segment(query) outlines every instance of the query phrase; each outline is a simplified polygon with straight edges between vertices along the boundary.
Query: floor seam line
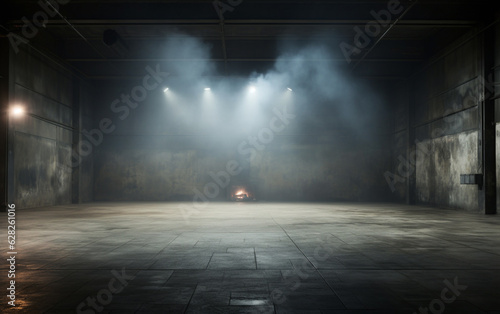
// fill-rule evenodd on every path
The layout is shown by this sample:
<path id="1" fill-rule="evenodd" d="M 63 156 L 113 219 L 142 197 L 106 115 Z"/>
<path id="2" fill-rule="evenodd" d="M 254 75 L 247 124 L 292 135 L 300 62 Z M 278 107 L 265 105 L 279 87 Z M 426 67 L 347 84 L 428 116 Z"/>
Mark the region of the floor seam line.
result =
<path id="1" fill-rule="evenodd" d="M 348 309 L 340 297 L 335 291 L 332 287 L 317 268 L 304 253 L 290 236 L 286 230 L 272 217 L 273 221 L 278 225 L 290 240 L 301 253 L 307 260 L 312 266 L 322 279 L 325 283 L 339 300 L 346 310 L 347 309 Z"/>

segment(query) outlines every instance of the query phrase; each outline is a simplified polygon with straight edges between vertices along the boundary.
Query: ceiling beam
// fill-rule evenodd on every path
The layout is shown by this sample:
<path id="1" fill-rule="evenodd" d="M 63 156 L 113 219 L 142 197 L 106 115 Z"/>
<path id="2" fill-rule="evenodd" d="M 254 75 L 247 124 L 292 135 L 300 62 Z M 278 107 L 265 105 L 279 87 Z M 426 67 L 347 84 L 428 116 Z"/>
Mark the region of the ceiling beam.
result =
<path id="1" fill-rule="evenodd" d="M 277 60 L 277 58 L 227 58 L 219 59 L 221 58 L 201 59 L 168 59 L 164 58 L 152 59 L 102 59 L 82 58 L 80 59 L 68 58 L 64 61 L 71 62 L 106 62 L 104 63 L 113 62 L 180 62 L 184 61 L 195 62 L 223 62 L 227 61 L 238 62 L 272 62 Z M 390 58 L 388 59 L 366 59 L 365 62 L 421 62 L 425 59 L 408 59 Z M 333 58 L 329 59 L 308 59 L 304 61 L 317 62 L 327 62 L 331 61 L 338 62 L 345 62 L 345 58 Z M 353 61 L 359 60 L 361 59 L 353 59 Z M 285 61 L 288 59 L 279 59 Z M 293 61 L 291 58 L 289 61 Z"/>
<path id="2" fill-rule="evenodd" d="M 183 19 L 175 20 L 147 20 L 143 19 L 133 20 L 126 20 L 112 19 L 108 20 L 96 19 L 71 19 L 71 24 L 78 26 L 88 26 L 97 27 L 101 26 L 122 25 L 126 26 L 137 25 L 204 25 L 220 25 L 220 19 L 197 19 L 187 20 Z M 330 25 L 334 26 L 343 25 L 364 25 L 373 20 L 311 20 L 307 19 L 303 20 L 249 20 L 224 20 L 225 25 L 248 25 L 271 26 L 275 25 L 286 26 L 311 25 Z M 470 27 L 478 24 L 478 21 L 470 20 L 434 20 L 411 20 L 401 21 L 397 26 L 404 27 Z M 66 22 L 62 20 L 52 19 L 47 22 L 46 27 L 67 26 Z M 20 27 L 25 23 L 21 20 L 9 20 L 5 24 L 12 27 Z"/>

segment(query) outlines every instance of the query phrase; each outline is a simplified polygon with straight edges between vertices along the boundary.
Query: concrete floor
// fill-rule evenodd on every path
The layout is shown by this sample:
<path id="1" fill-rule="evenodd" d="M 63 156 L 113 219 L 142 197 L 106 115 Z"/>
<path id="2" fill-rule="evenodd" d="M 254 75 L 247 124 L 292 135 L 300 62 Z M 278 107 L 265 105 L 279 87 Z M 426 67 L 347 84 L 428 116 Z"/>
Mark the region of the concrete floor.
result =
<path id="1" fill-rule="evenodd" d="M 500 313 L 500 217 L 476 215 L 456 211 L 387 204 L 359 204 L 211 203 L 207 207 L 194 211 L 189 203 L 111 203 L 64 206 L 17 211 L 17 274 L 16 279 L 17 313 L 126 313 L 435 313 Z M 1 264 L 3 290 L 7 287 L 7 262 L 4 258 Z M 6 213 L 1 213 L 0 230 L 7 230 Z M 9 312 L 5 295 L 0 308 L 4 312 Z M 9 249 L 3 240 L 4 256 Z"/>

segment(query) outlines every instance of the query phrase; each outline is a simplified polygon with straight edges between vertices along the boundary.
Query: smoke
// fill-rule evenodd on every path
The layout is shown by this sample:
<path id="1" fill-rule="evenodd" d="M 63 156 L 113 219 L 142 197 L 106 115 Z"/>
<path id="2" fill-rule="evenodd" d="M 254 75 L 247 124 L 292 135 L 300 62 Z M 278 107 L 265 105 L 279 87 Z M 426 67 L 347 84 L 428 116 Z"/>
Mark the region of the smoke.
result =
<path id="1" fill-rule="evenodd" d="M 170 75 L 165 83 L 170 89 L 163 94 L 163 87 L 158 90 L 156 97 L 148 101 L 147 109 L 137 111 L 131 122 L 127 122 L 127 128 L 141 129 L 139 133 L 192 137 L 204 137 L 209 145 L 224 145 L 231 146 L 266 126 L 273 114 L 273 108 L 287 108 L 299 117 L 280 135 L 295 138 L 298 143 L 310 140 L 331 142 L 372 143 L 379 132 L 382 110 L 381 102 L 376 92 L 360 80 L 355 78 L 344 68 L 345 64 L 338 53 L 324 44 L 311 42 L 304 45 L 286 42 L 281 43 L 277 60 L 268 70 L 260 73 L 255 72 L 245 76 L 227 76 L 221 71 L 224 63 L 211 61 L 220 48 L 208 45 L 195 38 L 182 34 L 176 34 L 168 37 L 160 49 L 167 60 L 174 60 L 160 64 L 162 69 Z"/>
<path id="2" fill-rule="evenodd" d="M 380 154 L 388 137 L 382 130 L 390 125 L 381 100 L 377 89 L 369 82 L 352 76 L 343 57 L 326 44 L 313 42 L 303 44 L 284 42 L 279 46 L 276 61 L 267 69 L 245 75 L 226 75 L 219 46 L 212 46 L 184 34 L 174 34 L 166 38 L 156 49 L 164 55 L 164 61 L 150 65 L 139 83 L 148 86 L 158 82 L 156 89 L 139 86 L 123 90 L 123 83 L 102 87 L 103 95 L 110 94 L 109 106 L 102 106 L 102 115 L 116 123 L 116 129 L 105 140 L 98 168 L 119 163 L 120 177 L 131 177 L 131 188 L 140 198 L 145 185 L 151 190 L 164 189 L 184 197 L 193 193 L 193 187 L 210 181 L 209 173 L 227 170 L 227 160 L 236 160 L 243 170 L 233 183 L 240 180 L 260 185 L 260 193 L 268 193 L 300 199 L 302 195 L 312 198 L 330 199 L 333 192 L 357 198 L 358 179 L 368 177 L 370 172 L 376 183 L 376 167 L 372 165 L 385 157 Z M 133 94 L 137 97 L 144 96 L 142 101 L 131 104 L 123 94 Z M 151 72 L 164 72 L 164 82 L 155 81 Z M 113 156 L 121 162 L 109 162 L 107 156 Z M 156 183 L 150 186 L 146 184 L 152 177 Z M 147 91 L 147 95 L 137 94 L 141 90 Z M 229 73 L 234 64 L 229 63 Z"/>
<path id="3" fill-rule="evenodd" d="M 175 61 L 168 64 L 168 70 L 171 75 L 187 80 L 195 80 L 201 77 L 213 74 L 215 74 L 215 68 L 214 64 L 208 61 L 211 57 L 210 46 L 194 38 L 180 34 L 178 35 L 170 36 L 166 42 L 162 50 L 165 57 Z"/>

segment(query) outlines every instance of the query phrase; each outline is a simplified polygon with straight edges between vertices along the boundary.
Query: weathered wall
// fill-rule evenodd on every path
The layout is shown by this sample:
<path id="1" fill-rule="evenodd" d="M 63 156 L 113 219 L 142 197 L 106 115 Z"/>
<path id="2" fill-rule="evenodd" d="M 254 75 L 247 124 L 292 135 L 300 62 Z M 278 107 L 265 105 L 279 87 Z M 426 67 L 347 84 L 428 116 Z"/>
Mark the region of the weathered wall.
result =
<path id="1" fill-rule="evenodd" d="M 202 192 L 204 185 L 210 181 L 209 172 L 217 172 L 226 168 L 225 162 L 232 159 L 229 155 L 224 156 L 220 151 L 185 142 L 181 143 L 177 140 L 172 140 L 167 137 L 155 139 L 153 146 L 149 139 L 145 140 L 148 144 L 141 144 L 131 145 L 124 143 L 118 138 L 109 137 L 105 146 L 97 156 L 95 163 L 95 199 L 109 201 L 152 201 L 191 200 L 195 194 L 195 188 Z M 213 199 L 225 199 L 225 194 L 222 189 Z"/>
<path id="2" fill-rule="evenodd" d="M 384 169 L 388 168 L 389 151 L 378 147 L 364 147 L 358 144 L 354 145 L 330 140 L 337 136 L 333 133 L 331 138 L 309 141 L 292 141 L 285 139 L 276 142 L 274 146 L 259 154 L 252 162 L 250 168 L 250 180 L 260 198 L 268 200 L 323 201 L 376 201 L 387 200 L 388 193 L 382 174 Z"/>
<path id="3" fill-rule="evenodd" d="M 81 148 L 80 144 L 86 139 L 81 133 L 82 131 L 96 129 L 96 125 L 93 120 L 92 111 L 92 104 L 94 103 L 95 93 L 93 86 L 82 80 L 78 80 L 73 86 L 78 90 L 78 94 L 74 102 L 73 122 L 78 118 L 79 125 L 78 127 L 74 126 L 78 129 L 78 133 L 73 132 L 73 155 L 71 161 L 75 162 L 75 152 L 80 152 Z M 81 156 L 80 163 L 72 165 L 73 174 L 72 187 L 72 202 L 75 203 L 89 202 L 94 200 L 93 190 L 94 192 L 94 159 L 92 155 L 88 156 Z M 76 108 L 76 104 L 78 104 L 78 111 L 75 112 Z"/>
<path id="4" fill-rule="evenodd" d="M 419 150 L 417 155 L 416 176 L 416 198 L 419 203 L 430 204 L 447 207 L 464 209 L 472 211 L 478 211 L 478 187 L 475 185 L 460 185 L 460 174 L 476 173 L 478 162 L 477 158 L 478 136 L 477 131 L 471 131 L 457 134 L 444 136 L 422 142 L 429 151 Z"/>
<path id="5" fill-rule="evenodd" d="M 472 34 L 467 34 L 438 55 L 431 58 L 423 68 L 406 83 L 412 87 L 407 92 L 408 101 L 403 112 L 395 112 L 395 152 L 393 156 L 394 164 L 401 164 L 397 156 L 403 156 L 404 160 L 412 164 L 411 174 L 399 181 L 396 185 L 395 199 L 408 201 L 413 196 L 415 203 L 474 211 L 479 211 L 478 186 L 468 185 L 460 185 L 460 174 L 480 173 L 479 152 L 479 109 L 482 82 L 481 71 L 481 37 L 477 36 L 470 40 Z M 394 165 L 393 171 L 397 173 Z"/>
<path id="6" fill-rule="evenodd" d="M 481 54 L 479 38 L 475 38 L 444 56 L 438 56 L 437 60 L 415 78 L 415 127 L 416 139 L 423 142 L 428 150 L 418 150 L 418 161 L 416 169 L 416 202 L 473 211 L 478 211 L 478 186 L 472 186 L 460 185 L 460 174 L 478 173 L 478 107 L 480 96 L 480 58 Z"/>
<path id="7" fill-rule="evenodd" d="M 79 202 L 90 202 L 94 200 L 94 158 L 90 159 L 84 159 L 80 167 L 81 175 L 80 180 L 80 198 Z M 93 121 L 91 109 L 91 104 L 95 98 L 93 88 L 87 85 L 83 85 L 85 86 L 83 90 L 82 97 L 80 104 L 83 108 L 81 112 L 83 125 L 82 130 L 85 126 L 89 126 L 93 125 Z"/>
<path id="8" fill-rule="evenodd" d="M 407 172 L 406 164 L 409 141 L 409 131 L 410 133 L 409 122 L 409 89 L 407 81 L 390 81 L 390 103 L 393 109 L 392 114 L 393 121 L 392 128 L 393 133 L 391 146 L 392 148 L 392 157 L 390 166 L 384 174 L 386 190 L 390 191 L 392 200 L 403 202 L 407 201 L 408 193 L 408 185 L 414 173 Z"/>
<path id="9" fill-rule="evenodd" d="M 500 24 L 497 23 L 495 27 L 495 55 L 494 68 L 491 72 L 491 77 L 490 75 L 486 78 L 487 90 L 489 91 L 489 95 L 495 99 L 495 105 L 496 134 L 496 163 L 497 185 L 497 212 L 500 208 L 500 83 L 499 85 L 500 79 Z M 497 17 L 500 17 L 500 12 L 497 12 Z"/>
<path id="10" fill-rule="evenodd" d="M 192 200 L 199 192 L 209 199 L 226 199 L 226 189 L 219 183 L 218 192 L 213 190 L 214 175 L 226 170 L 228 162 L 235 161 L 243 168 L 240 174 L 230 177 L 231 185 L 246 185 L 254 191 L 258 199 L 265 200 L 323 201 L 340 200 L 387 200 L 389 195 L 383 175 L 388 166 L 390 151 L 383 139 L 388 133 L 382 129 L 388 125 L 388 120 L 381 101 L 368 97 L 359 110 L 359 115 L 347 116 L 334 110 L 353 110 L 356 103 L 347 108 L 333 104 L 308 103 L 295 111 L 296 117 L 280 134 L 274 134 L 273 139 L 261 149 L 253 149 L 256 155 L 249 162 L 251 144 L 242 145 L 251 136 L 257 136 L 262 129 L 269 128 L 269 122 L 273 116 L 273 107 L 265 109 L 259 118 L 262 123 L 246 130 L 244 118 L 240 125 L 233 120 L 246 116 L 244 114 L 223 118 L 238 106 L 238 102 L 227 104 L 229 109 L 220 111 L 226 104 L 219 103 L 209 111 L 203 112 L 203 106 L 195 101 L 184 104 L 176 103 L 167 105 L 162 90 L 154 91 L 122 121 L 110 108 L 113 100 L 128 90 L 127 84 L 118 84 L 102 87 L 102 100 L 96 104 L 100 109 L 100 119 L 109 118 L 117 128 L 107 135 L 95 154 L 95 200 L 138 201 Z M 190 92 L 178 92 L 179 99 Z M 215 115 L 214 120 L 207 120 L 208 115 Z"/>
<path id="11" fill-rule="evenodd" d="M 259 198 L 265 200 L 299 200 L 320 201 L 343 200 L 387 200 L 387 190 L 382 174 L 387 167 L 388 152 L 381 149 L 350 148 L 333 147 L 323 143 L 310 143 L 306 145 L 299 145 L 277 139 L 272 147 L 258 154 L 239 176 L 230 176 L 231 184 L 237 185 L 242 184 L 251 187 Z M 245 162 L 240 160 L 235 147 L 226 151 L 193 145 L 184 144 L 179 148 L 179 143 L 159 139 L 155 148 L 140 146 L 126 148 L 116 143 L 105 147 L 97 156 L 95 163 L 95 200 L 144 200 L 148 201 L 189 200 L 196 194 L 195 189 L 203 193 L 207 183 L 216 182 L 210 175 L 225 170 L 228 162 L 234 160 L 243 166 Z M 227 191 L 223 188 L 215 199 L 224 199 Z"/>
<path id="12" fill-rule="evenodd" d="M 73 137 L 73 106 L 75 101 L 74 94 L 75 88 L 80 88 L 80 81 L 65 68 L 51 60 L 25 47 L 17 53 L 11 52 L 11 103 L 23 106 L 27 114 L 21 117 L 10 117 L 11 147 L 13 154 L 11 169 L 13 174 L 13 200 L 18 208 L 23 208 L 72 203 L 72 176 L 74 171 L 70 161 Z M 87 184 L 84 199 L 91 200 L 92 198 L 88 182 L 92 176 L 91 165 L 87 164 L 82 177 Z M 82 88 L 81 95 L 90 93 Z"/>

